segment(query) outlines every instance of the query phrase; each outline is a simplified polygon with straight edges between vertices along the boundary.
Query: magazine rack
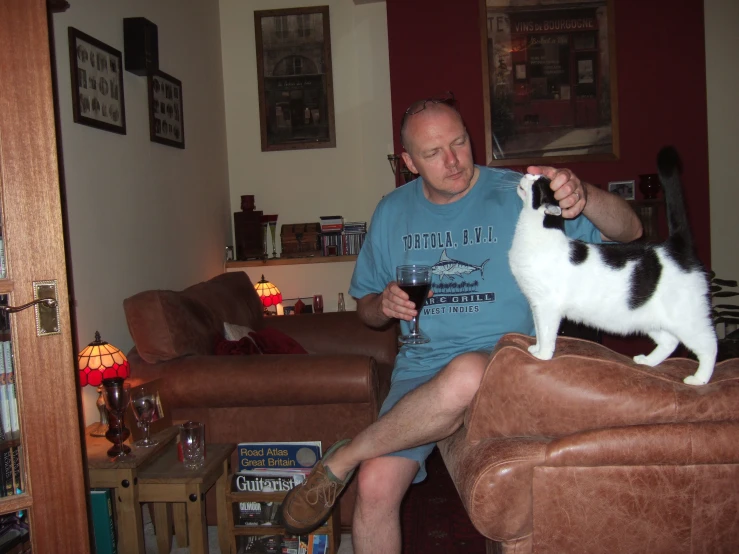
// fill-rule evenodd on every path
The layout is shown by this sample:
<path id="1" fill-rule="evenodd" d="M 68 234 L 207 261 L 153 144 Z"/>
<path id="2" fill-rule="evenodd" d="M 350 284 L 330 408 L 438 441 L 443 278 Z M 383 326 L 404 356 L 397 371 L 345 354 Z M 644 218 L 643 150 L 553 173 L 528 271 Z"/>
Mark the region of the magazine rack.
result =
<path id="1" fill-rule="evenodd" d="M 274 492 L 239 492 L 231 490 L 230 478 L 226 493 L 226 502 L 231 508 L 228 519 L 231 545 L 231 552 L 238 554 L 247 554 L 252 551 L 245 550 L 245 538 L 251 536 L 260 536 L 264 537 L 272 535 L 282 537 L 289 536 L 283 526 L 276 524 L 275 520 L 264 522 L 264 518 L 259 521 L 247 522 L 243 520 L 240 504 L 245 502 L 254 503 L 281 503 L 287 493 L 286 491 Z M 328 546 L 325 554 L 337 554 L 341 538 L 340 509 L 340 499 L 337 499 L 327 521 L 320 527 L 308 536 L 300 538 L 305 540 L 308 546 L 305 554 L 324 554 L 324 551 L 313 550 L 313 535 L 326 535 Z M 276 506 L 273 513 L 277 513 Z"/>

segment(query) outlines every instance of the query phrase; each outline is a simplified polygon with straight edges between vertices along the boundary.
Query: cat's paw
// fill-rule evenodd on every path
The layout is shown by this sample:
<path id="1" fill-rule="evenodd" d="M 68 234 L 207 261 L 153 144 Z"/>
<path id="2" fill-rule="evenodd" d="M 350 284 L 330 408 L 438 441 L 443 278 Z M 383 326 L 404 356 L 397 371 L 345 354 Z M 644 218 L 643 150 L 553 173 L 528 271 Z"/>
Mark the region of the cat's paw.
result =
<path id="1" fill-rule="evenodd" d="M 699 386 L 707 384 L 707 383 L 708 382 L 698 378 L 694 375 L 691 375 L 685 378 L 684 378 L 683 382 L 686 384 L 695 386 Z"/>
<path id="2" fill-rule="evenodd" d="M 637 355 L 633 357 L 633 361 L 638 364 L 643 365 L 647 365 L 651 366 L 652 364 L 649 363 L 648 358 L 646 355 Z"/>
<path id="3" fill-rule="evenodd" d="M 538 344 L 528 346 L 528 351 L 535 357 L 541 360 L 550 360 L 554 353 L 547 352 L 543 352 Z"/>

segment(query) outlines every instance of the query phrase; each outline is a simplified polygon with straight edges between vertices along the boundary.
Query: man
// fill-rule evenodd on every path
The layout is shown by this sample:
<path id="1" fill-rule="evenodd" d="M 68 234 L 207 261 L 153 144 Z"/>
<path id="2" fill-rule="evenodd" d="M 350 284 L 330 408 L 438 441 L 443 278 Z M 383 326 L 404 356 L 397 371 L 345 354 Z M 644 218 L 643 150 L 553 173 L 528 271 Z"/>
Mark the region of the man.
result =
<path id="1" fill-rule="evenodd" d="M 513 331 L 534 334 L 531 312 L 509 269 L 507 256 L 522 203 L 515 191 L 521 175 L 511 171 L 473 165 L 469 136 L 458 112 L 443 100 L 429 99 L 414 103 L 405 113 L 401 127 L 404 160 L 409 169 L 422 177 L 386 195 L 375 211 L 366 241 L 360 253 L 349 292 L 356 298 L 359 317 L 369 326 L 380 327 L 397 318 L 405 329 L 416 312 L 407 294 L 394 282 L 396 266 L 410 264 L 433 265 L 433 291 L 422 311 L 421 328 L 431 339 L 428 344 L 402 347 L 396 360 L 391 388 L 378 420 L 350 441 L 341 441 L 328 450 L 305 483 L 289 492 L 282 505 L 283 517 L 290 532 L 307 532 L 324 520 L 330 508 L 361 463 L 352 533 L 355 554 L 401 552 L 399 506 L 410 484 L 425 478 L 424 463 L 437 441 L 451 435 L 462 425 L 466 410 L 478 388 L 491 349 L 504 333 Z M 604 240 L 630 241 L 641 237 L 642 229 L 638 218 L 623 199 L 580 181 L 572 172 L 548 167 L 528 167 L 529 172 L 548 176 L 565 218 L 567 236 L 593 242 Z"/>

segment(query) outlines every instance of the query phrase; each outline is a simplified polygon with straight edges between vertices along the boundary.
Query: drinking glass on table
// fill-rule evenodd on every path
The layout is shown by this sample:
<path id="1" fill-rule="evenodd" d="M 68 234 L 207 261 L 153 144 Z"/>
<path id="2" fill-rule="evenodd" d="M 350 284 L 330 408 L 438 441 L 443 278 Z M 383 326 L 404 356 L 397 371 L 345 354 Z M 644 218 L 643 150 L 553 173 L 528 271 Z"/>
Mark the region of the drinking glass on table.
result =
<path id="1" fill-rule="evenodd" d="M 150 438 L 150 427 L 151 423 L 159 419 L 158 412 L 159 401 L 158 392 L 149 390 L 144 386 L 140 386 L 131 390 L 131 404 L 139 426 L 144 430 L 144 438 L 140 439 L 133 444 L 138 447 L 149 447 L 159 444 L 159 440 Z"/>
<path id="2" fill-rule="evenodd" d="M 419 321 L 421 310 L 427 298 L 431 287 L 432 269 L 430 266 L 417 265 L 401 265 L 396 268 L 396 279 L 399 287 L 409 295 L 409 299 L 415 303 L 417 314 L 410 322 L 410 332 L 400 336 L 399 341 L 404 344 L 414 345 L 427 343 L 430 341 L 429 337 L 420 330 Z"/>

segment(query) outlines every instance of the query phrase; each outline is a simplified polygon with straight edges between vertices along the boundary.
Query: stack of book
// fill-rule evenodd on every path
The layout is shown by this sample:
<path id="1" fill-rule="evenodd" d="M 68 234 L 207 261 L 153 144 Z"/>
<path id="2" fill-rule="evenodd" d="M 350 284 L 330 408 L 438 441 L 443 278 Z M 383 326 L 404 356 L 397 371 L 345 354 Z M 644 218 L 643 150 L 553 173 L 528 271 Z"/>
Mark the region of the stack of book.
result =
<path id="1" fill-rule="evenodd" d="M 342 245 L 344 255 L 358 255 L 365 238 L 367 230 L 367 226 L 366 222 L 349 222 L 345 223 L 342 235 L 343 240 Z"/>
<path id="2" fill-rule="evenodd" d="M 286 492 L 304 481 L 317 461 L 322 457 L 321 441 L 307 441 L 305 442 L 257 442 L 239 443 L 237 447 L 238 461 L 238 471 L 232 476 L 231 491 L 237 493 Z M 328 536 L 320 531 L 303 536 L 293 536 L 284 533 L 279 520 L 280 502 L 256 498 L 250 501 L 245 498 L 234 506 L 234 526 L 238 528 L 248 527 L 261 528 L 276 527 L 274 535 L 268 535 L 263 533 L 252 535 L 241 535 L 237 537 L 237 550 L 238 554 L 273 552 L 288 552 L 298 554 L 328 554 Z"/>
<path id="3" fill-rule="evenodd" d="M 20 468 L 21 446 L 19 442 L 19 420 L 15 378 L 12 354 L 12 348 L 9 333 L 0 322 L 0 338 L 5 339 L 0 341 L 0 455 L 2 467 L 0 467 L 0 496 L 8 496 L 21 493 L 24 487 Z"/>
<path id="4" fill-rule="evenodd" d="M 341 216 L 321 216 L 321 239 L 322 255 L 327 256 L 358 255 L 364 240 L 367 229 L 367 222 L 345 222 Z"/>

